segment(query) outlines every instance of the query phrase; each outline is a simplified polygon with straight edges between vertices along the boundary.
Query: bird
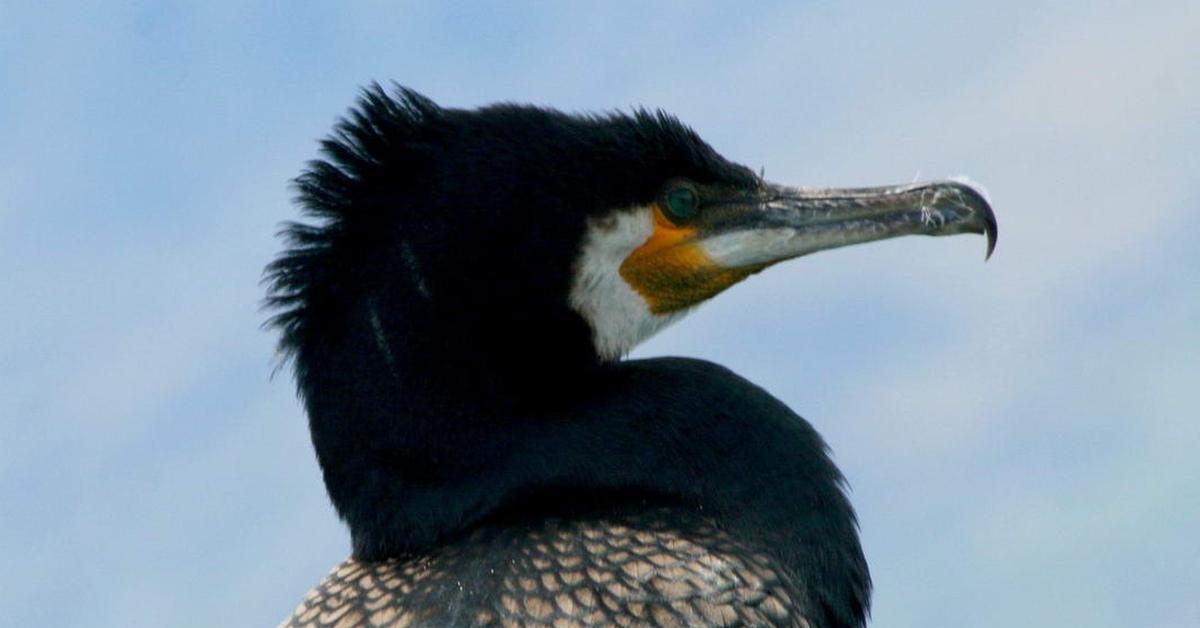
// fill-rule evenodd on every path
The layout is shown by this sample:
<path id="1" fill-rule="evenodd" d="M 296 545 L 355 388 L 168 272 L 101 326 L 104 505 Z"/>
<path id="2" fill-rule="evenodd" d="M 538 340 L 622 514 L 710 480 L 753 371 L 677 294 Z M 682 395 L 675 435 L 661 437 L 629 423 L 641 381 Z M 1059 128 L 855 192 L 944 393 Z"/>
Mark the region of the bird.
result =
<path id="1" fill-rule="evenodd" d="M 835 628 L 865 625 L 872 585 L 844 478 L 818 432 L 784 403 L 721 365 L 689 358 L 628 359 L 630 349 L 731 286 L 779 262 L 819 251 L 905 235 L 985 234 L 990 257 L 997 235 L 996 217 L 983 194 L 970 184 L 948 181 L 846 189 L 786 186 L 723 157 L 678 118 L 656 109 L 569 114 L 549 107 L 504 102 L 471 109 L 444 107 L 408 87 L 367 85 L 294 183 L 302 218 L 281 227 L 284 248 L 265 270 L 270 327 L 278 333 L 281 364 L 291 366 L 328 497 L 349 530 L 352 554 L 304 597 L 284 626 L 398 626 L 773 625 Z"/>

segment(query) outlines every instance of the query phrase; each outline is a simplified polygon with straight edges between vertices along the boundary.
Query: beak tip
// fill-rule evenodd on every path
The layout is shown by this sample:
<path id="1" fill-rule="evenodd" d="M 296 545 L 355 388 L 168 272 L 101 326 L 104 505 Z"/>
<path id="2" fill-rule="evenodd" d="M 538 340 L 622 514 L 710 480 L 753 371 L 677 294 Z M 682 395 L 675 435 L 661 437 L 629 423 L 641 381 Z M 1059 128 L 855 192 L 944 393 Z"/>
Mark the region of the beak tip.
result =
<path id="1" fill-rule="evenodd" d="M 995 249 L 998 236 L 998 225 L 994 214 L 990 207 L 985 200 L 984 209 L 985 229 L 984 229 L 987 240 L 987 249 L 985 257 L 985 262 L 991 257 Z"/>
<path id="2" fill-rule="evenodd" d="M 985 262 L 988 261 L 994 252 L 997 240 L 997 227 L 994 218 L 989 214 L 989 221 L 985 233 L 987 240 L 987 247 L 985 257 Z"/>
<path id="3" fill-rule="evenodd" d="M 966 204 L 974 210 L 982 223 L 982 234 L 986 236 L 987 242 L 985 261 L 989 260 L 993 253 L 996 245 L 998 230 L 997 220 L 985 193 L 980 186 L 966 180 L 953 180 L 948 184 L 958 190 L 966 200 Z"/>

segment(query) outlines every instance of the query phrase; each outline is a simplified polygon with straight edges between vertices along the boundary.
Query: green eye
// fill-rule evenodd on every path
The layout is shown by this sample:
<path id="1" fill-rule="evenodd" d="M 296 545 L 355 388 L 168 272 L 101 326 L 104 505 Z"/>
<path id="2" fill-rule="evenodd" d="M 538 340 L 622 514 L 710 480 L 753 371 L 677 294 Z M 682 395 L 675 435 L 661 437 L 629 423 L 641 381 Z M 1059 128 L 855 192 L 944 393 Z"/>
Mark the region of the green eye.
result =
<path id="1" fill-rule="evenodd" d="M 664 210 L 670 219 L 677 222 L 689 220 L 696 215 L 699 203 L 698 195 L 694 189 L 688 186 L 679 186 L 668 191 L 664 198 Z"/>

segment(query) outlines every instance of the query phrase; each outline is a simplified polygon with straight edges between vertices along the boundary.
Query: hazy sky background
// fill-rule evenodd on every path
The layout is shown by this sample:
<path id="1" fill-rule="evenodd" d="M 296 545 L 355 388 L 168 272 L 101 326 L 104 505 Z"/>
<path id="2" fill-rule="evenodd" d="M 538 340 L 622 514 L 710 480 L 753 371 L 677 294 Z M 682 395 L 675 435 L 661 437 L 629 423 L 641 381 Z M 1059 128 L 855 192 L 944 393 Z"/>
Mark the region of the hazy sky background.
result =
<path id="1" fill-rule="evenodd" d="M 265 626 L 281 619 L 348 550 L 348 536 L 328 506 L 289 377 L 270 378 L 274 338 L 259 329 L 260 271 L 277 251 L 276 224 L 296 216 L 287 185 L 364 82 L 398 80 L 449 106 L 473 106 L 499 100 L 529 101 L 577 111 L 650 106 L 673 111 L 727 156 L 793 184 L 860 185 L 968 175 L 988 187 L 1000 222 L 998 251 L 986 265 L 982 237 L 910 238 L 819 254 L 780 266 L 735 288 L 639 349 L 637 355 L 684 354 L 724 363 L 782 398 L 823 432 L 850 481 L 876 586 L 874 626 L 1007 626 L 1184 627 L 1200 623 L 1200 2 L 1171 2 L 895 2 L 659 3 L 468 3 L 454 10 L 429 3 L 147 2 L 3 3 L 0 10 L 0 620 L 6 626 Z"/>

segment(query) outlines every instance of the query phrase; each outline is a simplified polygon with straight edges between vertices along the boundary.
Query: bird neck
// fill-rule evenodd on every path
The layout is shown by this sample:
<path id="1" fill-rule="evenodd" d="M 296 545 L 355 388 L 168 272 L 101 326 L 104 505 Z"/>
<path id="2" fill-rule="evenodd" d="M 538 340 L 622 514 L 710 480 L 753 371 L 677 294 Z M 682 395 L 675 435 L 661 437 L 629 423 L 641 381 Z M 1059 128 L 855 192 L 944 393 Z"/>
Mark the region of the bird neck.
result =
<path id="1" fill-rule="evenodd" d="M 435 359 L 432 349 L 457 346 L 455 342 L 437 341 L 372 321 L 371 307 L 362 309 L 360 325 L 351 325 L 342 337 L 324 333 L 327 345 L 315 347 L 320 358 L 299 368 L 314 443 L 331 500 L 351 531 L 355 556 L 369 560 L 408 556 L 458 536 L 516 499 L 537 501 L 538 494 L 654 494 L 714 519 L 731 532 L 763 547 L 793 577 L 807 585 L 813 606 L 864 611 L 870 584 L 851 509 L 841 489 L 841 477 L 813 428 L 765 392 L 724 369 L 706 362 L 672 359 L 603 364 L 564 360 L 558 369 L 526 366 L 528 355 L 508 371 L 479 356 L 451 362 Z"/>
<path id="2" fill-rule="evenodd" d="M 401 305 L 383 295 L 358 298 L 309 334 L 297 355 L 296 376 L 306 406 L 312 439 L 331 501 L 351 530 L 357 556 L 380 556 L 410 552 L 450 536 L 491 510 L 508 489 L 488 485 L 489 479 L 504 472 L 514 446 L 508 427 L 526 417 L 542 416 L 591 385 L 603 368 L 597 361 L 581 320 L 577 327 L 548 319 L 520 322 L 512 333 L 501 332 L 505 322 L 500 316 L 485 320 L 434 310 L 432 304 L 408 299 Z M 548 334 L 558 326 L 552 342 L 531 343 L 527 340 L 534 327 Z"/>

